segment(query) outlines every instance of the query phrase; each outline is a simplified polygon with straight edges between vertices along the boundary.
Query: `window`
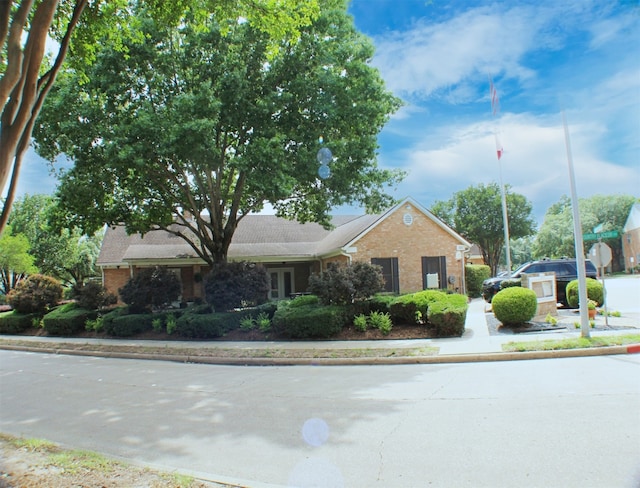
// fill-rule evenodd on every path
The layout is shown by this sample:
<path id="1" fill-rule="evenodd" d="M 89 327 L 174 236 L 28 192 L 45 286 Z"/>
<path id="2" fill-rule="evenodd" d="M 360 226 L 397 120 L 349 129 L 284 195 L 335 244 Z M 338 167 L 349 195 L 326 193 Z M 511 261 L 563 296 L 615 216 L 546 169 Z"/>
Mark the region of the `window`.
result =
<path id="1" fill-rule="evenodd" d="M 382 267 L 382 272 L 385 282 L 385 291 L 395 293 L 399 293 L 399 283 L 398 262 L 398 258 L 371 258 L 371 265 L 377 265 Z"/>
<path id="2" fill-rule="evenodd" d="M 423 289 L 434 288 L 444 289 L 447 288 L 446 256 L 422 256 L 422 263 Z M 437 283 L 435 283 L 435 275 L 437 275 Z"/>

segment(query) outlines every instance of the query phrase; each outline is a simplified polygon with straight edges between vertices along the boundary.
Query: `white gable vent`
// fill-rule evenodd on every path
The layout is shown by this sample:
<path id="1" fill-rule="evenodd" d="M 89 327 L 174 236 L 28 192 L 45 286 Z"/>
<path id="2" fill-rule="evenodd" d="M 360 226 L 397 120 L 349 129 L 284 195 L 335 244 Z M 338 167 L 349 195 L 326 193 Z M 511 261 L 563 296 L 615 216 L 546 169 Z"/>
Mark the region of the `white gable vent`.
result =
<path id="1" fill-rule="evenodd" d="M 405 213 L 403 216 L 403 220 L 404 224 L 408 226 L 412 225 L 413 221 L 413 216 L 409 213 Z"/>

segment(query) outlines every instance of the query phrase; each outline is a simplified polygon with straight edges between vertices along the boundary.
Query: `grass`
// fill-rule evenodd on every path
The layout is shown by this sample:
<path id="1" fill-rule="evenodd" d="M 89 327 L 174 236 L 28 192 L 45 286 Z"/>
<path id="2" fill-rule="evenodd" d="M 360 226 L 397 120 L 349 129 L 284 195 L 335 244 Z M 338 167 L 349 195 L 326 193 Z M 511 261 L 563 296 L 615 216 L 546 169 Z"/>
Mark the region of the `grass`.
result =
<path id="1" fill-rule="evenodd" d="M 82 470 L 89 470 L 95 472 L 107 473 L 112 472 L 117 462 L 109 459 L 101 455 L 94 452 L 81 450 L 60 450 L 62 451 L 50 453 L 49 457 L 50 463 L 72 474 L 77 473 Z"/>
<path id="2" fill-rule="evenodd" d="M 602 336 L 587 338 L 572 338 L 556 340 L 513 342 L 503 344 L 502 349 L 506 352 L 515 352 L 538 351 L 575 349 L 622 345 L 633 344 L 640 343 L 640 334 L 627 334 L 615 336 Z"/>

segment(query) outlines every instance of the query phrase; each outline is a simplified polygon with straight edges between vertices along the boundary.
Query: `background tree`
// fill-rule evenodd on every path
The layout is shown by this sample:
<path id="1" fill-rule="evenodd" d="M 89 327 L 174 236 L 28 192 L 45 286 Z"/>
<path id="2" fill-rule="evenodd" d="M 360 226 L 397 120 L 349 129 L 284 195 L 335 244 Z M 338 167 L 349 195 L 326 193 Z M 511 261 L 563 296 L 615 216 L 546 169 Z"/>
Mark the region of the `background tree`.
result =
<path id="1" fill-rule="evenodd" d="M 436 202 L 431 209 L 433 213 L 463 236 L 469 241 L 477 244 L 481 249 L 484 263 L 491 267 L 492 276 L 496 274 L 500 257 L 504 244 L 504 231 L 503 224 L 501 190 L 496 182 L 488 185 L 480 184 L 455 193 L 450 200 L 442 202 Z M 532 205 L 523 195 L 512 193 L 507 185 L 505 189 L 509 222 L 509 233 L 511 238 L 515 239 L 532 235 L 535 231 L 535 223 L 531 215 Z"/>
<path id="2" fill-rule="evenodd" d="M 9 220 L 14 233 L 18 232 L 27 237 L 30 247 L 29 252 L 34 258 L 34 263 L 41 273 L 55 277 L 67 286 L 80 285 L 88 278 L 97 275 L 95 264 L 100 248 L 104 232 L 103 228 L 91 236 L 83 235 L 79 229 L 54 229 L 49 221 L 56 202 L 55 198 L 49 195 L 36 194 L 23 196 L 15 202 Z"/>
<path id="3" fill-rule="evenodd" d="M 377 134 L 400 102 L 386 90 L 377 70 L 368 65 L 374 51 L 370 41 L 357 32 L 342 0 L 324 1 L 322 13 L 312 25 L 302 28 L 298 40 L 283 42 L 275 55 L 270 54 L 268 36 L 246 24 L 232 23 L 221 25 L 211 18 L 205 29 L 189 23 L 173 28 L 158 25 L 144 11 L 133 20 L 141 26 L 148 43 L 127 45 L 128 58 L 109 48 L 99 52 L 86 84 L 72 72 L 62 77 L 44 109 L 35 135 L 40 154 L 52 159 L 62 152 L 73 158 L 75 166 L 63 177 L 59 192 L 61 210 L 57 220 L 64 226 L 78 225 L 89 234 L 104 224 L 125 223 L 129 232 L 144 232 L 160 228 L 185 240 L 207 264 L 224 262 L 236 225 L 247 214 L 260 211 L 268 201 L 280 216 L 329 225 L 328 211 L 335 205 L 361 203 L 373 211 L 388 207 L 393 201 L 382 189 L 397 180 L 401 174 L 376 168 Z M 316 159 L 321 134 L 334 154 L 330 178 L 320 181 Z"/>
<path id="4" fill-rule="evenodd" d="M 566 196 L 562 196 L 560 200 L 548 209 L 533 246 L 533 255 L 537 258 L 547 257 L 556 258 L 565 256 L 570 257 L 575 257 L 575 243 L 573 231 L 573 218 L 570 199 Z M 579 199 L 578 203 L 581 223 L 583 233 L 592 233 L 596 226 L 602 225 L 601 232 L 612 231 L 618 231 L 622 236 L 622 231 L 632 206 L 639 199 L 630 195 L 595 195 L 589 198 Z M 618 271 L 624 268 L 621 237 L 603 240 L 612 248 L 612 271 Z M 584 241 L 584 249 L 585 255 L 594 242 Z"/>
<path id="5" fill-rule="evenodd" d="M 13 202 L 23 156 L 28 147 L 36 118 L 68 55 L 74 69 L 80 74 L 92 62 L 99 42 L 106 42 L 117 49 L 122 46 L 123 38 L 141 40 L 135 25 L 128 23 L 130 9 L 139 2 L 132 0 L 78 0 L 62 2 L 58 0 L 23 0 L 17 3 L 12 0 L 0 1 L 0 102 L 2 108 L 0 119 L 0 193 L 6 188 L 10 177 L 7 194 L 0 217 L 0 234 L 6 223 Z M 146 3 L 150 12 L 163 23 L 180 24 L 185 15 L 200 19 L 211 11 L 219 18 L 235 19 L 240 15 L 260 30 L 270 33 L 274 39 L 296 36 L 298 27 L 308 24 L 318 11 L 317 0 L 188 0 L 177 2 L 150 0 Z M 50 57 L 44 52 L 48 38 L 58 41 L 57 51 Z"/>
<path id="6" fill-rule="evenodd" d="M 21 234 L 13 235 L 11 227 L 7 226 L 4 233 L 0 237 L 0 292 L 5 295 L 10 291 L 24 278 L 28 275 L 39 271 L 34 264 L 34 257 L 29 252 L 29 240 L 25 235 Z"/>

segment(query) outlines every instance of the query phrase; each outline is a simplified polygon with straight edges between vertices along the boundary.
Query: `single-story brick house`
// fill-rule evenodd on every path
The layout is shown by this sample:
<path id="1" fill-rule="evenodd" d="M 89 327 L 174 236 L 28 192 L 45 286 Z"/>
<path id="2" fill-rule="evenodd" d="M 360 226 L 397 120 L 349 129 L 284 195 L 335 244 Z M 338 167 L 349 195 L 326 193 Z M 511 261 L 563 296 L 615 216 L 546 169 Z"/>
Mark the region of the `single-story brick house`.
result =
<path id="1" fill-rule="evenodd" d="M 429 288 L 448 289 L 461 292 L 461 249 L 472 247 L 468 242 L 414 200 L 407 198 L 384 213 L 355 216 L 338 215 L 332 218 L 333 230 L 327 230 L 315 223 L 302 224 L 270 215 L 247 215 L 240 222 L 234 235 L 228 254 L 228 260 L 240 260 L 264 264 L 271 276 L 271 298 L 278 299 L 306 291 L 309 276 L 325 269 L 330 262 L 346 263 L 362 261 L 382 266 L 388 292 L 407 293 Z M 163 231 L 154 231 L 141 235 L 127 235 L 123 226 L 115 226 L 107 229 L 97 263 L 102 271 L 103 284 L 109 292 L 116 293 L 138 269 L 158 265 L 175 270 L 182 283 L 182 301 L 190 301 L 203 296 L 202 279 L 209 269 L 186 242 Z"/>
<path id="2" fill-rule="evenodd" d="M 623 228 L 622 245 L 624 260 L 624 264 L 625 272 L 631 273 L 638 269 L 640 262 L 640 203 L 634 203 L 630 211 L 627 219 Z"/>

